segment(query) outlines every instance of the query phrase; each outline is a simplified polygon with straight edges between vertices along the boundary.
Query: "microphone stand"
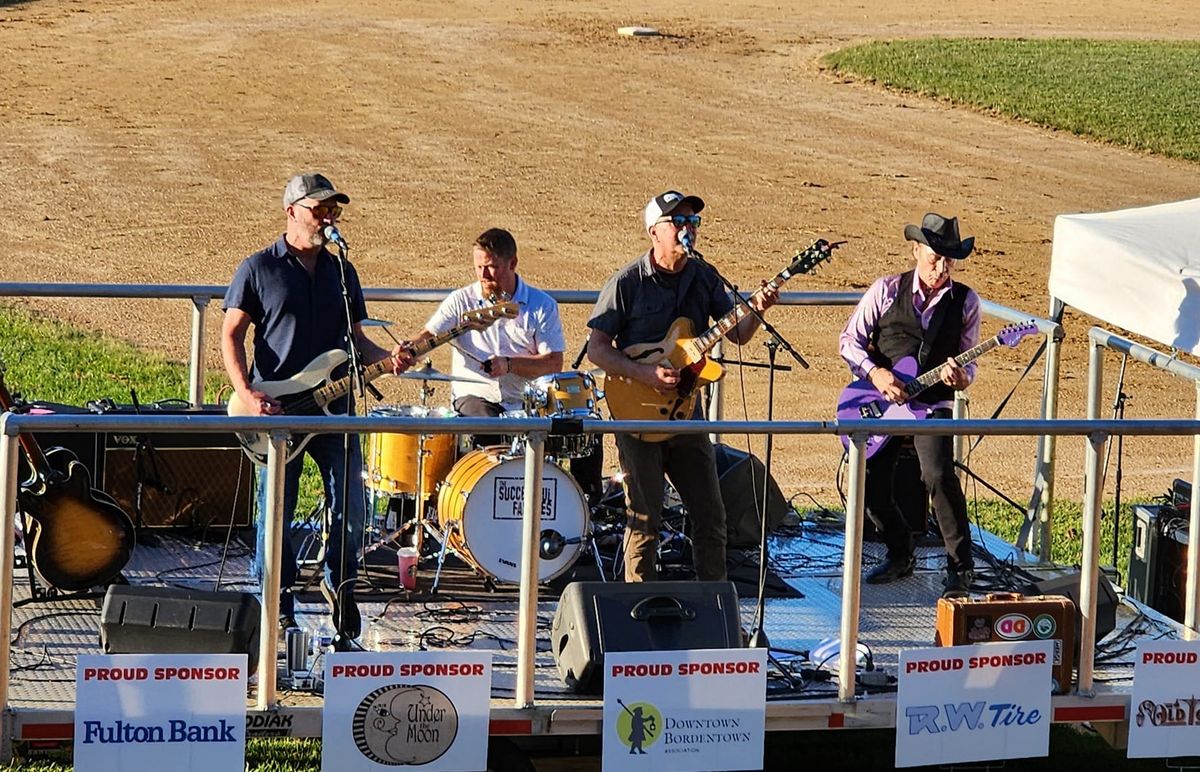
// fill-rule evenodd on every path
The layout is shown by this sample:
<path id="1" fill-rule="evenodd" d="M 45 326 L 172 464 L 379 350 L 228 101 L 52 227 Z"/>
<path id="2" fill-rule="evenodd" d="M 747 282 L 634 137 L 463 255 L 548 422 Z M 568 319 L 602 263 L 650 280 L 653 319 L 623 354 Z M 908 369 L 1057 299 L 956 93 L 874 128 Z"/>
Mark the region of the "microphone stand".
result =
<path id="1" fill-rule="evenodd" d="M 763 648 L 768 650 L 768 659 L 774 660 L 770 656 L 770 643 L 765 631 L 765 590 L 768 556 L 767 535 L 767 506 L 772 455 L 772 435 L 767 433 L 764 465 L 764 488 L 760 513 L 759 578 L 755 617 L 755 628 L 748 643 L 751 648 Z M 688 255 L 709 266 L 717 277 L 731 292 L 734 298 L 751 314 L 760 321 L 765 331 L 771 336 L 766 343 L 768 350 L 768 422 L 773 419 L 773 395 L 776 365 L 775 361 L 777 350 L 780 346 L 791 355 L 803 368 L 808 369 L 809 365 L 804 359 L 770 323 L 738 292 L 736 287 L 723 276 L 720 271 L 691 246 L 690 239 L 682 242 Z M 791 687 L 795 687 L 792 677 L 779 663 L 775 663 Z"/>
<path id="2" fill-rule="evenodd" d="M 335 558 L 341 567 L 341 580 L 338 585 L 333 587 L 333 611 L 341 624 L 335 632 L 333 646 L 335 651 L 352 651 L 351 639 L 342 628 L 345 621 L 341 607 L 343 586 L 347 581 L 346 577 L 349 554 L 349 525 L 347 520 L 351 511 L 349 496 L 351 486 L 349 465 L 351 446 L 351 434 L 343 434 L 341 512 L 339 554 Z M 365 381 L 363 377 L 363 366 L 354 333 L 354 325 L 347 276 L 347 259 L 348 245 L 341 238 L 329 240 L 338 248 L 337 260 L 346 326 L 346 347 L 351 388 L 346 393 L 346 416 L 353 416 L 356 411 L 356 397 L 365 404 Z M 357 559 L 357 548 L 353 553 Z M 327 551 L 326 562 L 330 558 Z"/>

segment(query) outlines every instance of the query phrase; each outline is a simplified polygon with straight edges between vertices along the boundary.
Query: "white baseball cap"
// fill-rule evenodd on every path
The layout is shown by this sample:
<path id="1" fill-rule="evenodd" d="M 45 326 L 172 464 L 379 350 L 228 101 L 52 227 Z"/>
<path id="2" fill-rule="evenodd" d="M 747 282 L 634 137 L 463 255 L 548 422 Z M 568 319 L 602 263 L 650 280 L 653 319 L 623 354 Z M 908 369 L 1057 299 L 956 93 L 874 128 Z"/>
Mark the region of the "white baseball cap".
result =
<path id="1" fill-rule="evenodd" d="M 704 208 L 705 204 L 703 200 L 696 196 L 686 196 L 677 190 L 669 190 L 649 200 L 644 212 L 644 221 L 647 232 L 651 229 L 659 218 L 670 214 L 681 205 L 686 204 L 690 205 L 694 213 L 698 213 Z"/>

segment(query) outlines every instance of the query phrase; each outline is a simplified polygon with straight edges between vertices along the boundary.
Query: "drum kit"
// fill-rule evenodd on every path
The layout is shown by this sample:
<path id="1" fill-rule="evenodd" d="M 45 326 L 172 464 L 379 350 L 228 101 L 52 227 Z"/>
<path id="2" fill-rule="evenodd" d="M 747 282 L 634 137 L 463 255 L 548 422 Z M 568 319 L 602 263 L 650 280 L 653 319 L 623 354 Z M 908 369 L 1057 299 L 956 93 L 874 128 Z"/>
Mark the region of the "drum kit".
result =
<path id="1" fill-rule="evenodd" d="M 432 590 L 436 593 L 447 551 L 452 551 L 479 574 L 488 586 L 519 583 L 524 486 L 525 437 L 506 438 L 510 444 L 476 449 L 461 445 L 449 424 L 446 433 L 371 433 L 366 438 L 364 478 L 371 501 L 367 539 L 375 539 L 365 552 L 392 542 L 414 546 L 422 557 L 425 532 L 441 543 Z M 591 538 L 590 507 L 581 486 L 557 462 L 590 454 L 599 438 L 584 434 L 547 437 L 545 452 L 548 462 L 543 469 L 541 542 L 543 546 L 538 574 L 539 582 L 549 582 L 569 570 L 587 548 L 600 560 Z M 592 373 L 572 371 L 543 376 L 528 383 L 523 395 L 523 410 L 505 412 L 504 417 L 598 418 L 601 394 Z M 421 380 L 420 405 L 385 405 L 372 408 L 370 415 L 453 419 L 456 415 L 450 408 L 429 406 L 434 382 L 481 381 L 474 376 L 441 374 L 428 362 L 397 377 Z M 393 522 L 397 509 L 406 522 Z"/>

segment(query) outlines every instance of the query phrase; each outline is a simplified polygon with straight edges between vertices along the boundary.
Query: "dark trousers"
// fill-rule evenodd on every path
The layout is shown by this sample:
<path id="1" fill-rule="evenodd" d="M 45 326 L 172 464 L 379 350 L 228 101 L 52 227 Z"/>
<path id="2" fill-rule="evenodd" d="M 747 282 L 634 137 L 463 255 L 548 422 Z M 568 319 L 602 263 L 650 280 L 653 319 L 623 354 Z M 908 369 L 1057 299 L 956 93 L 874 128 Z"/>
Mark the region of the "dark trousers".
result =
<path id="1" fill-rule="evenodd" d="M 929 492 L 942 535 L 947 555 L 947 570 L 956 571 L 972 568 L 971 544 L 965 497 L 953 465 L 953 438 L 949 435 L 920 435 L 912 438 L 918 458 L 923 482 Z M 903 438 L 895 436 L 867 462 L 865 501 L 867 513 L 882 536 L 890 557 L 904 559 L 913 554 L 914 546 L 910 527 L 900 511 L 893 496 L 894 476 L 897 458 Z M 942 408 L 932 412 L 929 419 L 950 419 L 951 410 Z"/>
<path id="2" fill-rule="evenodd" d="M 616 437 L 621 467 L 625 475 L 627 514 L 624 542 L 625 556 L 625 582 L 654 581 L 657 577 L 656 559 L 665 493 L 665 478 L 669 478 L 686 507 L 692 526 L 693 557 L 697 578 L 703 581 L 726 580 L 726 513 L 716 472 L 714 448 L 706 435 L 677 435 L 661 442 L 646 442 L 622 433 Z"/>

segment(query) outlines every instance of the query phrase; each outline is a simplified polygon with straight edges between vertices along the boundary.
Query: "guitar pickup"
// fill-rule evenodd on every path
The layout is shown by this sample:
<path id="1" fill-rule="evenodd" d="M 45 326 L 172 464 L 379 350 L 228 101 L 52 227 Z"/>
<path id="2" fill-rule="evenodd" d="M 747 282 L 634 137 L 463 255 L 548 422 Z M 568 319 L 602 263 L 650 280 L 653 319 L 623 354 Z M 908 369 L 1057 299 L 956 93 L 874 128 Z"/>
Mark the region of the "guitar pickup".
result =
<path id="1" fill-rule="evenodd" d="M 864 419 L 879 419 L 883 417 L 884 413 L 879 404 L 876 400 L 860 407 L 860 416 Z"/>

